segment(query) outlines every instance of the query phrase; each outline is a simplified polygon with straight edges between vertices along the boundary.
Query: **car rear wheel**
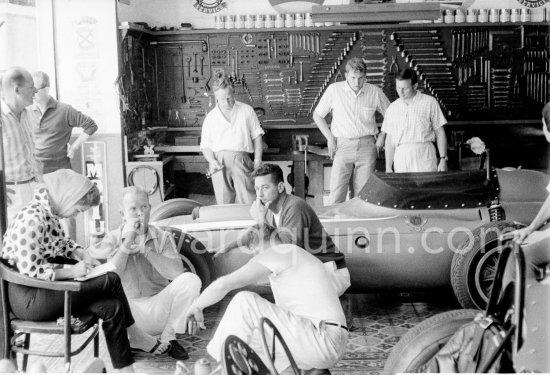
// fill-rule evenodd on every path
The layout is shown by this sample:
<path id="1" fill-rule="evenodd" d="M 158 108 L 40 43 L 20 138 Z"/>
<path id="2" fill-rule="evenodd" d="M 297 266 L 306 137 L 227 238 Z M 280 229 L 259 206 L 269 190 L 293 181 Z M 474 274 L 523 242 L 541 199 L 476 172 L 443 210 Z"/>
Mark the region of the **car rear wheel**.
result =
<path id="1" fill-rule="evenodd" d="M 383 375 L 392 375 L 398 373 L 405 373 L 412 372 L 429 361 L 445 344 L 458 329 L 465 324 L 471 322 L 480 311 L 478 310 L 453 310 L 435 315 L 425 320 L 408 331 L 399 341 L 393 349 L 385 365 Z"/>
<path id="2" fill-rule="evenodd" d="M 190 215 L 195 207 L 202 206 L 202 204 L 196 201 L 188 199 L 182 198 L 176 198 L 174 199 L 167 200 L 155 206 L 151 211 L 150 217 L 150 221 L 156 221 L 182 215 Z"/>
<path id="3" fill-rule="evenodd" d="M 174 239 L 181 259 L 186 270 L 195 274 L 202 280 L 202 289 L 208 286 L 212 281 L 214 267 L 211 254 L 207 252 L 205 247 L 202 243 L 192 236 L 176 229 L 166 228 L 162 228 L 173 233 Z"/>
<path id="4" fill-rule="evenodd" d="M 452 260 L 451 267 L 451 283 L 455 294 L 459 302 L 463 308 L 471 308 L 484 309 L 488 301 L 496 269 L 498 258 L 500 254 L 500 244 L 499 237 L 503 234 L 522 227 L 522 225 L 508 221 L 500 221 L 498 222 L 492 222 L 481 226 L 473 231 L 471 236 L 459 247 Z"/>

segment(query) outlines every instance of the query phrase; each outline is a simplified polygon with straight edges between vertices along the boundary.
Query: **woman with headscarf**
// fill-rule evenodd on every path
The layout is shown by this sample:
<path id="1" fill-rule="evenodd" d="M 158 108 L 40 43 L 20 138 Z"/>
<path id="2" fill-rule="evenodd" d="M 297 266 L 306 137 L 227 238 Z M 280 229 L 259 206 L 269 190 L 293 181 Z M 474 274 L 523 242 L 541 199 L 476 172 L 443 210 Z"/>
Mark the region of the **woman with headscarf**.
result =
<path id="1" fill-rule="evenodd" d="M 93 259 L 77 244 L 66 235 L 61 224 L 62 218 L 73 217 L 100 203 L 100 193 L 96 185 L 84 176 L 67 169 L 62 169 L 44 176 L 44 184 L 36 190 L 32 201 L 15 216 L 5 234 L 1 255 L 2 259 L 23 274 L 45 280 L 66 280 L 84 276 L 93 265 Z M 102 319 L 102 325 L 111 359 L 114 368 L 127 372 L 133 372 L 133 358 L 130 346 L 156 354 L 165 354 L 169 349 L 169 344 L 161 342 L 137 328 L 132 315 L 118 275 L 112 271 L 104 275 L 84 281 L 80 292 L 72 294 L 71 307 L 76 313 L 92 313 Z M 36 321 L 47 320 L 54 320 L 63 315 L 63 292 L 28 287 L 10 284 L 9 289 L 11 308 L 17 318 Z M 48 261 L 57 257 L 73 258 L 77 263 L 63 269 Z"/>

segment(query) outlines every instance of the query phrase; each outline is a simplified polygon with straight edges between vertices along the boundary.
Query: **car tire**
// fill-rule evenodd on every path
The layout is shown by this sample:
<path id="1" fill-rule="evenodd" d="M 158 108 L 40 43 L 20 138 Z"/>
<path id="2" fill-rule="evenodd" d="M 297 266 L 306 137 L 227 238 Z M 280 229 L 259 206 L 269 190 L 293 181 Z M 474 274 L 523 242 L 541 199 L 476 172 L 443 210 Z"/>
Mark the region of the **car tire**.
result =
<path id="1" fill-rule="evenodd" d="M 435 315 L 423 321 L 408 331 L 399 341 L 394 347 L 386 362 L 383 373 L 385 375 L 393 375 L 397 373 L 405 373 L 412 372 L 430 360 L 445 344 L 458 329 L 465 324 L 471 322 L 480 311 L 471 309 L 464 310 L 452 310 Z"/>
<path id="2" fill-rule="evenodd" d="M 162 228 L 172 233 L 180 256 L 186 271 L 196 274 L 200 279 L 202 283 L 201 291 L 213 281 L 214 266 L 211 254 L 207 252 L 204 245 L 194 237 L 179 230 L 171 228 Z"/>
<path id="3" fill-rule="evenodd" d="M 167 200 L 155 206 L 151 211 L 150 217 L 150 221 L 156 221 L 182 215 L 190 215 L 195 207 L 202 206 L 202 204 L 196 201 L 188 199 L 182 198 L 176 198 L 174 199 Z"/>
<path id="4" fill-rule="evenodd" d="M 471 236 L 462 243 L 454 255 L 451 264 L 451 283 L 456 297 L 461 306 L 465 308 L 484 309 L 487 304 L 499 254 L 500 254 L 500 241 L 498 240 L 501 234 L 524 227 L 520 224 L 508 221 L 499 221 L 485 224 L 477 228 L 473 231 Z"/>

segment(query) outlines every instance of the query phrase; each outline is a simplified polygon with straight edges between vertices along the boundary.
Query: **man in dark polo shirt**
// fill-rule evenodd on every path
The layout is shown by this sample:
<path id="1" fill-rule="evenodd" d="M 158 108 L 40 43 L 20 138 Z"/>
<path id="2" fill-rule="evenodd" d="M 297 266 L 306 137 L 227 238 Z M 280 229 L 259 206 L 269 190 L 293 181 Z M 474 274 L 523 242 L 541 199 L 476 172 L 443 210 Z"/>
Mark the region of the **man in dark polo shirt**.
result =
<path id="1" fill-rule="evenodd" d="M 75 151 L 93 134 L 97 131 L 98 127 L 92 119 L 69 105 L 59 102 L 49 94 L 50 84 L 49 76 L 45 72 L 38 71 L 33 73 L 33 80 L 37 91 L 34 97 L 34 103 L 30 110 L 30 117 L 33 123 L 34 139 L 37 159 L 43 164 L 43 173 L 50 173 L 60 169 L 71 169 L 70 159 L 74 156 Z M 70 145 L 72 130 L 76 127 L 81 127 L 82 131 L 78 138 Z"/>
<path id="2" fill-rule="evenodd" d="M 250 213 L 254 220 L 259 224 L 267 223 L 279 229 L 279 235 L 283 243 L 292 243 L 311 253 L 324 263 L 327 268 L 332 270 L 335 276 L 336 287 L 338 295 L 342 295 L 350 285 L 350 276 L 346 264 L 344 254 L 339 252 L 331 238 L 323 227 L 317 215 L 304 199 L 286 193 L 282 170 L 278 165 L 266 163 L 259 167 L 252 175 L 254 181 L 257 198 L 251 206 Z M 242 237 L 218 250 L 216 257 L 240 245 Z"/>

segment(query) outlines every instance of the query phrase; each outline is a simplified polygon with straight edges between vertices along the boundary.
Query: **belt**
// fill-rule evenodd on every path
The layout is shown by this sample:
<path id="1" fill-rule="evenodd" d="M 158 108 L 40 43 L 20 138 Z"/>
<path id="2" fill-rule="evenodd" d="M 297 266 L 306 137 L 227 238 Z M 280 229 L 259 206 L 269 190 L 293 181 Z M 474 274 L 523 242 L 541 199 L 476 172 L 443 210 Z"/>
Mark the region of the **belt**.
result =
<path id="1" fill-rule="evenodd" d="M 8 185 L 21 185 L 29 183 L 35 181 L 35 178 L 33 177 L 31 178 L 26 180 L 18 181 L 6 181 L 5 184 Z"/>
<path id="2" fill-rule="evenodd" d="M 347 326 L 337 323 L 324 321 L 325 325 L 330 325 L 334 326 L 339 327 L 347 331 L 348 331 L 348 330 Z"/>

